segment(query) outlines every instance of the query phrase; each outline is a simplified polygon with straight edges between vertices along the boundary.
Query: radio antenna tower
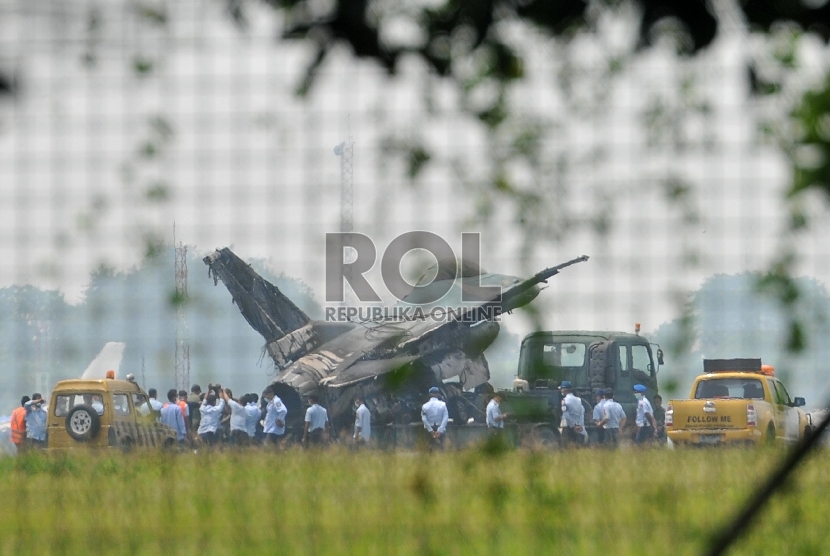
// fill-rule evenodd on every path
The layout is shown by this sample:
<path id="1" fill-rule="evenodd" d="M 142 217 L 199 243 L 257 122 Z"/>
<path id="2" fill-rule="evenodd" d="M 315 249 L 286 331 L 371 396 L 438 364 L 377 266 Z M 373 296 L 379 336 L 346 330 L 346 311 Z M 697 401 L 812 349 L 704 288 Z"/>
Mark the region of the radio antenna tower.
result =
<path id="1" fill-rule="evenodd" d="M 187 246 L 181 242 L 176 243 L 175 222 L 173 228 L 173 238 L 175 263 L 174 267 L 175 277 L 175 293 L 174 302 L 176 306 L 175 370 L 175 381 L 177 390 L 188 390 L 190 381 L 190 369 L 189 346 L 187 336 L 188 329 L 186 321 L 185 308 L 188 296 L 187 291 Z"/>
<path id="2" fill-rule="evenodd" d="M 353 154 L 354 142 L 351 133 L 349 120 L 347 140 L 334 147 L 334 154 L 340 157 L 341 177 L 340 224 L 340 232 L 348 233 L 353 231 Z M 346 288 L 344 298 L 344 302 L 348 305 L 352 305 L 354 300 L 351 289 Z M 348 267 L 345 271 L 345 279 L 351 284 L 350 272 L 352 267 Z M 353 262 L 348 254 L 343 258 L 347 262 Z M 341 246 L 340 251 L 343 257 L 343 247 Z"/>
<path id="3" fill-rule="evenodd" d="M 348 129 L 348 139 L 334 147 L 334 154 L 340 157 L 341 173 L 340 225 L 340 232 L 353 232 L 353 154 L 354 142 L 352 137 L 349 122 Z"/>

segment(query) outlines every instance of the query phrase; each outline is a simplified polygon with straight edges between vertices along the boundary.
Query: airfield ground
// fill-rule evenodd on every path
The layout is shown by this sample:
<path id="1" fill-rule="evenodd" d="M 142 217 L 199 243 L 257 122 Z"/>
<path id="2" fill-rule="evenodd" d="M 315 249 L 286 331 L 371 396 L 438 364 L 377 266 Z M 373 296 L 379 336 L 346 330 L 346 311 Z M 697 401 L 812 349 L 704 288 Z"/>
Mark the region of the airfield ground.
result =
<path id="1" fill-rule="evenodd" d="M 514 451 L 492 456 L 478 450 L 433 454 L 330 451 L 310 454 L 302 451 L 159 455 L 83 454 L 0 458 L 0 499 L 5 507 L 0 525 L 0 553 L 7 554 L 228 554 L 528 554 L 702 554 L 712 533 L 725 522 L 782 455 L 784 451 L 735 449 L 675 451 L 654 450 L 606 452 L 591 450 L 550 453 Z M 826 516 L 830 514 L 830 454 L 823 449 L 802 464 L 788 488 L 766 508 L 757 523 L 730 554 L 817 554 L 825 551 L 830 534 Z"/>

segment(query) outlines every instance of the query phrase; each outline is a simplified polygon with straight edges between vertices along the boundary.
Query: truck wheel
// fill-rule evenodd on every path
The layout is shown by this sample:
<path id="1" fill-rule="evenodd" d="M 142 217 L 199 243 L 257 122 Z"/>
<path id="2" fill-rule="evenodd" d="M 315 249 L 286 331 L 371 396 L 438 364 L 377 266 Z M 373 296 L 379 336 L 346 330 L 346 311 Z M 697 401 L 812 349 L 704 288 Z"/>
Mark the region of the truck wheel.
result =
<path id="1" fill-rule="evenodd" d="M 770 446 L 774 445 L 776 438 L 774 425 L 769 425 L 767 431 L 766 435 L 765 440 L 766 445 Z"/>
<path id="2" fill-rule="evenodd" d="M 135 443 L 133 437 L 126 437 L 121 440 L 120 445 L 121 451 L 126 454 L 132 452 Z"/>
<path id="3" fill-rule="evenodd" d="M 65 427 L 69 436 L 76 440 L 83 442 L 93 439 L 98 433 L 100 429 L 100 417 L 95 409 L 88 405 L 84 404 L 80 404 L 73 407 L 67 415 L 65 422 Z"/>
<path id="4" fill-rule="evenodd" d="M 448 403 L 447 402 L 449 416 L 453 419 L 453 422 L 459 425 L 463 425 L 467 423 L 469 416 L 464 400 L 456 397 L 450 399 Z"/>
<path id="5" fill-rule="evenodd" d="M 533 427 L 523 435 L 521 442 L 523 447 L 532 448 L 537 448 L 554 449 L 559 448 L 560 444 L 559 436 L 550 426 L 544 425 L 538 425 Z"/>

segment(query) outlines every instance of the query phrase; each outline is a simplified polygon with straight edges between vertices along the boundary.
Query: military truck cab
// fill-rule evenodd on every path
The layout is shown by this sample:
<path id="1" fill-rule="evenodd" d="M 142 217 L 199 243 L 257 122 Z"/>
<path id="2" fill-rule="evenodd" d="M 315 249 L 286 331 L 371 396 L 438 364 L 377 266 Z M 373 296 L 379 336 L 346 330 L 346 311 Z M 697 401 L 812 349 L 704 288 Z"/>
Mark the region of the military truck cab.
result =
<path id="1" fill-rule="evenodd" d="M 586 425 L 591 428 L 591 412 L 594 405 L 593 391 L 613 387 L 616 400 L 621 404 L 632 422 L 637 407 L 632 387 L 639 383 L 646 386 L 649 400 L 657 393 L 657 374 L 658 370 L 651 345 L 646 338 L 632 333 L 595 331 L 542 331 L 529 334 L 522 341 L 518 369 L 519 384 L 527 383 L 526 392 L 508 392 L 506 402 L 515 417 L 521 421 L 546 420 L 557 424 L 561 414 L 558 387 L 563 380 L 571 381 L 575 395 L 581 397 L 586 410 Z M 662 365 L 662 351 L 657 349 L 657 363 Z"/>

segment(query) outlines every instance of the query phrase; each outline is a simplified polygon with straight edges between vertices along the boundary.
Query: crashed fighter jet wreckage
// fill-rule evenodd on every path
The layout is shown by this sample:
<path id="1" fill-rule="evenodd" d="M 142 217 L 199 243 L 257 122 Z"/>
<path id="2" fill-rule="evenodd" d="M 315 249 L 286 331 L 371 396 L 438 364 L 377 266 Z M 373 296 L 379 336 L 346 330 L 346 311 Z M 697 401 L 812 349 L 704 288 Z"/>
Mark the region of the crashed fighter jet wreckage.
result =
<path id="1" fill-rule="evenodd" d="M 483 420 L 481 398 L 492 390 L 488 365 L 482 353 L 497 337 L 500 325 L 486 316 L 510 311 L 531 302 L 542 291 L 539 285 L 566 267 L 589 259 L 583 256 L 540 272 L 527 280 L 505 275 L 484 273 L 477 267 L 462 262 L 458 277 L 441 274 L 441 267 L 431 283 L 416 286 L 402 303 L 416 303 L 428 288 L 441 286 L 441 280 L 452 280 L 450 290 L 440 301 L 423 308 L 460 306 L 461 291 L 490 286 L 500 286 L 501 294 L 472 304 L 465 301 L 465 318 L 437 320 L 432 318 L 393 319 L 387 318 L 362 322 L 335 322 L 313 321 L 276 287 L 264 279 L 229 249 L 223 248 L 204 258 L 215 283 L 223 281 L 247 322 L 266 339 L 265 349 L 274 361 L 278 374 L 272 385 L 288 410 L 288 426 L 303 424 L 304 404 L 311 393 L 319 395 L 328 412 L 335 430 L 351 425 L 353 421 L 352 401 L 359 393 L 372 413 L 373 424 L 419 422 L 424 393 L 434 385 L 442 390 L 454 423 L 466 423 L 471 416 Z"/>

